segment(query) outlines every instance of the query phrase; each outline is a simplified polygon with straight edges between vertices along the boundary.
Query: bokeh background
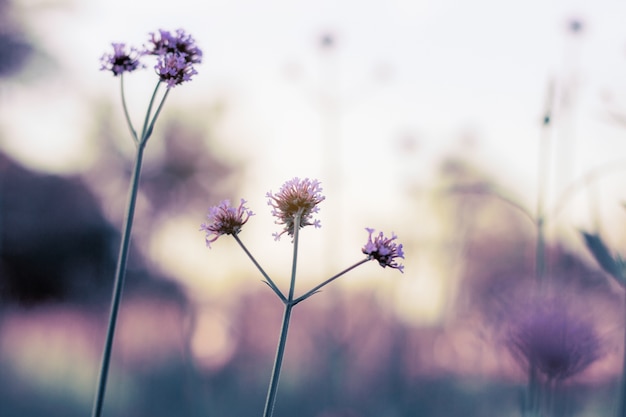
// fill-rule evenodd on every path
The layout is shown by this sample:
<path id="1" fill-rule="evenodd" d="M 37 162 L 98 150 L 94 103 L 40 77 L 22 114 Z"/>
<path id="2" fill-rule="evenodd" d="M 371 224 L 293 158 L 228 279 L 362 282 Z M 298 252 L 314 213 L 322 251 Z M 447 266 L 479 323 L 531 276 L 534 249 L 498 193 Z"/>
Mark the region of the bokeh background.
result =
<path id="1" fill-rule="evenodd" d="M 595 325 L 603 343 L 603 357 L 560 389 L 561 415 L 610 415 L 615 406 L 623 346 L 623 291 L 606 277 L 586 251 L 579 230 L 599 232 L 611 248 L 626 254 L 626 187 L 626 5 L 615 0 L 499 2 L 492 0 L 243 1 L 0 0 L 0 416 L 83 416 L 90 412 L 104 337 L 133 150 L 120 103 L 119 80 L 99 70 L 99 58 L 115 41 L 141 46 L 153 30 L 183 28 L 194 36 L 205 55 L 194 81 L 173 89 L 149 144 L 142 178 L 130 260 L 104 411 L 106 416 L 244 416 L 261 414 L 277 339 L 282 307 L 237 245 L 227 236 L 206 249 L 200 227 L 208 207 L 224 199 L 246 199 L 255 213 L 239 236 L 280 286 L 287 287 L 291 246 L 287 238 L 275 243 L 270 234 L 277 230 L 264 194 L 296 176 L 320 179 L 327 197 L 321 206 L 322 229 L 303 229 L 298 284 L 300 293 L 360 259 L 367 227 L 398 234 L 406 253 L 404 275 L 369 262 L 295 309 L 275 416 L 329 417 L 410 416 L 516 416 L 527 377 L 506 348 L 506 316 L 525 295 L 535 271 L 536 226 L 517 206 L 535 216 L 540 194 L 545 197 L 547 274 L 572 305 Z M 125 78 L 131 118 L 140 122 L 156 78 L 148 68 Z"/>

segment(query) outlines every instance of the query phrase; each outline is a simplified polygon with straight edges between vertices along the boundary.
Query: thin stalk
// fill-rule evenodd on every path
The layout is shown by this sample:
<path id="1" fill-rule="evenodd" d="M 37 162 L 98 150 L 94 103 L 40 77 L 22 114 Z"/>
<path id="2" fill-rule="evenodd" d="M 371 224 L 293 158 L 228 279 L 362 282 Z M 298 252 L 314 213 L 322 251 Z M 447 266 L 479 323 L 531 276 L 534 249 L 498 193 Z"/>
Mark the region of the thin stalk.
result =
<path id="1" fill-rule="evenodd" d="M 617 417 L 626 417 L 626 330 L 624 333 L 624 339 L 623 364 L 622 377 L 620 390 L 619 405 Z M 625 320 L 626 322 L 626 305 L 624 309 Z"/>
<path id="2" fill-rule="evenodd" d="M 263 417 L 271 417 L 273 414 L 278 386 L 286 344 L 287 337 L 291 315 L 294 305 L 286 302 L 285 306 L 276 356 L 272 372 L 265 406 L 263 414 Z"/>
<path id="3" fill-rule="evenodd" d="M 536 239 L 536 278 L 540 285 L 543 284 L 546 267 L 545 254 L 545 200 L 549 174 L 550 152 L 549 132 L 550 114 L 548 108 L 543 128 L 543 134 L 541 139 L 540 148 L 538 174 L 538 194 L 536 212 L 536 231 L 537 235 Z"/>
<path id="4" fill-rule="evenodd" d="M 256 260 L 254 257 L 236 234 L 233 234 L 232 236 L 244 251 L 257 268 L 261 273 L 266 280 L 265 281 L 281 300 L 283 303 L 287 303 L 287 299 L 273 281 Z"/>
<path id="5" fill-rule="evenodd" d="M 124 72 L 120 76 L 120 84 L 122 103 L 124 113 L 132 138 L 137 145 L 139 141 L 136 131 L 133 127 L 127 107 L 125 96 L 124 83 Z"/>
<path id="6" fill-rule="evenodd" d="M 137 146 L 137 150 L 133 172 L 130 185 L 129 195 L 120 248 L 115 276 L 113 293 L 107 333 L 99 377 L 97 391 L 92 412 L 92 417 L 100 417 L 105 393 L 108 374 L 118 312 L 124 283 L 128 253 L 137 195 L 142 163 L 144 146 Z"/>
<path id="7" fill-rule="evenodd" d="M 536 240 L 536 278 L 541 289 L 544 285 L 546 269 L 545 232 L 546 213 L 545 212 L 545 201 L 549 187 L 551 151 L 550 130 L 553 115 L 554 99 L 555 95 L 554 90 L 554 82 L 550 82 L 548 89 L 541 137 L 540 138 L 538 164 L 538 179 L 536 217 L 536 231 L 537 235 Z"/>
<path id="8" fill-rule="evenodd" d="M 156 85 L 150 100 L 144 121 L 141 136 L 141 142 L 145 142 L 147 138 L 146 134 L 148 129 L 148 126 L 153 124 L 156 116 L 152 119 L 152 123 L 149 123 L 150 117 L 156 96 L 161 83 L 160 79 Z M 165 98 L 165 97 L 161 100 L 161 106 Z M 166 93 L 167 96 L 167 90 Z"/>
<path id="9" fill-rule="evenodd" d="M 293 304 L 293 296 L 295 288 L 298 248 L 299 230 L 301 215 L 300 213 L 294 216 L 294 235 L 292 268 L 288 298 L 285 304 L 284 312 L 275 360 L 270 380 L 263 417 L 272 417 L 275 404 L 278 385 L 280 375 L 284 356 L 289 326 L 292 310 L 295 304 Z"/>
<path id="10" fill-rule="evenodd" d="M 295 305 L 305 300 L 314 294 L 318 292 L 321 288 L 340 277 L 348 272 L 365 263 L 371 260 L 368 256 L 366 258 L 358 262 L 347 268 L 318 285 L 303 295 L 292 301 L 294 306 Z"/>
<path id="11" fill-rule="evenodd" d="M 170 91 L 170 88 L 167 88 L 151 121 L 147 129 L 146 130 L 144 126 L 144 134 L 142 139 L 142 143 L 144 146 L 151 135 L 156 121 L 162 109 L 168 95 Z M 157 90 L 159 84 L 157 84 L 157 88 L 155 88 L 155 95 Z"/>

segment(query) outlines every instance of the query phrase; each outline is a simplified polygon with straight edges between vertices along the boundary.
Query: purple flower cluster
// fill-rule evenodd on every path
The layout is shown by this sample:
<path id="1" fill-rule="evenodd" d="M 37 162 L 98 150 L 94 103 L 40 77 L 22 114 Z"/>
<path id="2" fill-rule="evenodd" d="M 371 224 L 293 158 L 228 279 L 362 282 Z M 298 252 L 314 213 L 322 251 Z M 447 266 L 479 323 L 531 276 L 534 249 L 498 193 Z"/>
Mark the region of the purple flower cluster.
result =
<path id="1" fill-rule="evenodd" d="M 599 337 L 591 323 L 581 319 L 568 311 L 567 307 L 557 300 L 543 300 L 524 309 L 514 321 L 508 333 L 507 346 L 509 350 L 525 369 L 532 368 L 544 375 L 549 380 L 564 380 L 581 372 L 601 356 L 601 345 Z"/>
<path id="2" fill-rule="evenodd" d="M 302 180 L 296 177 L 284 183 L 280 189 L 275 195 L 270 191 L 266 195 L 269 199 L 267 204 L 273 207 L 272 214 L 277 218 L 276 223 L 284 225 L 283 231 L 279 233 L 274 233 L 275 240 L 279 240 L 282 234 L 287 233 L 291 236 L 294 236 L 295 227 L 301 228 L 308 225 L 312 225 L 317 228 L 321 227 L 319 220 L 312 218 L 313 213 L 317 213 L 319 210 L 318 204 L 326 198 L 321 193 L 322 189 L 319 181 L 306 178 Z M 297 226 L 296 224 L 296 215 L 299 219 Z"/>
<path id="3" fill-rule="evenodd" d="M 368 241 L 362 249 L 363 254 L 368 255 L 369 259 L 376 259 L 382 267 L 388 267 L 397 269 L 401 272 L 404 273 L 404 266 L 397 263 L 396 258 L 400 258 L 404 259 L 403 245 L 393 242 L 398 238 L 393 232 L 391 238 L 385 237 L 382 231 L 372 240 L 372 236 L 375 230 L 370 228 L 365 228 L 369 234 Z"/>
<path id="4" fill-rule="evenodd" d="M 242 227 L 254 213 L 245 206 L 246 201 L 241 198 L 239 207 L 236 208 L 231 205 L 229 200 L 224 200 L 217 206 L 209 208 L 207 217 L 209 222 L 201 224 L 200 230 L 206 232 L 205 240 L 208 247 L 222 235 L 235 235 L 239 233 Z"/>
<path id="5" fill-rule="evenodd" d="M 101 58 L 101 70 L 112 71 L 115 76 L 122 74 L 124 72 L 131 72 L 144 66 L 140 62 L 140 58 L 145 53 L 133 47 L 127 48 L 126 44 L 122 43 L 112 43 L 113 53 L 107 54 L 105 53 Z"/>
<path id="6" fill-rule="evenodd" d="M 193 75 L 198 74 L 193 64 L 199 64 L 202 60 L 202 52 L 196 44 L 194 39 L 181 28 L 174 33 L 164 30 L 160 30 L 156 33 L 150 33 L 149 45 L 141 50 L 134 48 L 127 49 L 124 43 L 113 43 L 113 53 L 105 53 L 101 58 L 101 70 L 112 71 L 115 76 L 144 67 L 140 60 L 143 56 L 148 55 L 156 56 L 155 70 L 160 80 L 166 83 L 168 88 L 173 87 L 191 79 Z"/>
<path id="7" fill-rule="evenodd" d="M 169 88 L 190 80 L 197 72 L 193 66 L 195 64 L 201 63 L 202 59 L 202 52 L 197 46 L 193 38 L 182 29 L 178 29 L 174 34 L 164 30 L 159 30 L 158 34 L 154 33 L 150 33 L 151 38 L 150 40 L 151 46 L 146 49 L 148 54 L 157 56 L 157 62 L 155 69 L 161 80 L 167 83 Z"/>

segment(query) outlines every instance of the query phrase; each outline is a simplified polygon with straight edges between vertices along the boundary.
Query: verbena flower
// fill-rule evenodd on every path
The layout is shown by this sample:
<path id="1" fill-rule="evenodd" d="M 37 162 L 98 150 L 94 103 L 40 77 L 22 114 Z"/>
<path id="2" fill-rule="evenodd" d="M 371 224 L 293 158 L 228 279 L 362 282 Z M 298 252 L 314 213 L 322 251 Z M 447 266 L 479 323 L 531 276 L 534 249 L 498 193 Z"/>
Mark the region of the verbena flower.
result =
<path id="1" fill-rule="evenodd" d="M 113 71 L 114 77 L 125 72 L 131 72 L 144 66 L 140 63 L 140 59 L 143 54 L 144 53 L 133 47 L 128 48 L 125 43 L 112 43 L 113 49 L 113 53 L 105 53 L 101 58 L 101 70 Z"/>
<path id="2" fill-rule="evenodd" d="M 222 235 L 235 235 L 239 233 L 242 227 L 254 213 L 245 206 L 246 201 L 241 198 L 239 207 L 236 208 L 231 205 L 229 200 L 224 200 L 217 206 L 210 207 L 207 215 L 208 223 L 201 224 L 200 230 L 206 232 L 205 240 L 208 247 Z"/>
<path id="3" fill-rule="evenodd" d="M 362 249 L 362 252 L 367 255 L 371 259 L 377 260 L 382 267 L 389 267 L 397 269 L 403 273 L 404 267 L 403 265 L 397 263 L 396 258 L 400 258 L 404 259 L 403 245 L 393 242 L 398 238 L 393 232 L 391 238 L 385 237 L 382 231 L 372 240 L 372 236 L 375 231 L 376 230 L 369 228 L 364 229 L 369 233 L 368 241 Z"/>
<path id="4" fill-rule="evenodd" d="M 563 380 L 580 373 L 601 356 L 601 345 L 600 340 L 592 324 L 575 316 L 567 310 L 563 303 L 553 300 L 544 300 L 541 304 L 535 304 L 525 309 L 514 321 L 508 335 L 507 346 L 513 355 L 525 369 L 534 368 L 542 374 L 549 380 Z"/>
<path id="5" fill-rule="evenodd" d="M 150 33 L 150 44 L 146 49 L 146 54 L 157 55 L 157 63 L 155 66 L 156 71 L 162 81 L 166 82 L 170 88 L 189 80 L 197 73 L 193 65 L 202 62 L 202 52 L 196 44 L 194 39 L 182 29 L 179 29 L 173 34 L 165 30 L 159 30 L 158 33 Z"/>
<path id="6" fill-rule="evenodd" d="M 296 177 L 284 183 L 278 193 L 274 195 L 270 190 L 266 195 L 269 199 L 267 204 L 273 207 L 272 213 L 277 219 L 275 223 L 284 225 L 283 231 L 279 233 L 274 233 L 275 240 L 279 240 L 282 234 L 287 233 L 292 237 L 294 233 L 295 227 L 301 228 L 308 225 L 312 225 L 317 228 L 321 227 L 320 221 L 312 218 L 313 213 L 317 213 L 319 210 L 318 204 L 326 198 L 321 193 L 322 189 L 319 181 L 306 178 L 302 180 Z M 295 217 L 299 215 L 299 224 L 295 225 Z"/>

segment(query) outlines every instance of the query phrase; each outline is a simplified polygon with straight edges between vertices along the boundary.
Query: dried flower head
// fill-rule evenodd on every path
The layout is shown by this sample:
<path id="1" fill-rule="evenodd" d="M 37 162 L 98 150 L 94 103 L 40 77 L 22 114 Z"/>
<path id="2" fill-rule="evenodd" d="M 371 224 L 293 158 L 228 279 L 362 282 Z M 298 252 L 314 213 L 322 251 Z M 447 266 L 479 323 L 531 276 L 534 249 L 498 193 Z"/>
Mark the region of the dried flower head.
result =
<path id="1" fill-rule="evenodd" d="M 232 207 L 229 200 L 224 200 L 217 206 L 210 207 L 207 215 L 208 223 L 201 224 L 200 231 L 205 231 L 206 235 L 205 240 L 208 247 L 222 235 L 235 235 L 239 233 L 242 227 L 254 213 L 245 206 L 246 201 L 241 198 L 239 208 Z"/>
<path id="2" fill-rule="evenodd" d="M 293 237 L 296 219 L 299 215 L 299 222 L 296 227 L 301 228 L 308 225 L 312 225 L 317 228 L 321 227 L 319 220 L 312 218 L 313 213 L 317 213 L 319 210 L 318 204 L 326 198 L 321 193 L 322 189 L 319 181 L 306 178 L 302 180 L 296 177 L 284 183 L 278 193 L 275 195 L 270 191 L 266 195 L 269 199 L 267 204 L 273 207 L 272 213 L 277 219 L 275 223 L 284 225 L 283 231 L 279 233 L 274 233 L 275 240 L 279 240 L 281 235 L 286 232 Z"/>
<path id="3" fill-rule="evenodd" d="M 113 53 L 106 53 L 101 56 L 101 70 L 112 71 L 115 77 L 125 72 L 130 72 L 143 67 L 139 60 L 143 54 L 143 53 L 133 47 L 127 48 L 125 43 L 112 43 L 113 49 Z"/>
<path id="4" fill-rule="evenodd" d="M 397 269 L 403 273 L 404 267 L 403 265 L 397 263 L 396 258 L 400 258 L 404 259 L 403 245 L 393 242 L 398 238 L 393 232 L 391 238 L 384 237 L 383 231 L 372 240 L 372 236 L 375 231 L 376 230 L 369 228 L 364 229 L 369 233 L 368 241 L 362 249 L 363 254 L 368 255 L 369 259 L 376 259 L 383 268 L 388 266 Z"/>
<path id="5" fill-rule="evenodd" d="M 535 303 L 529 308 L 525 308 L 520 315 L 513 322 L 508 335 L 507 346 L 512 354 L 525 369 L 534 368 L 542 374 L 549 380 L 564 380 L 581 372 L 601 356 L 601 347 L 600 340 L 592 324 L 572 314 L 563 303 L 556 300 L 544 300 L 540 303 Z"/>
<path id="6" fill-rule="evenodd" d="M 158 33 L 150 33 L 150 44 L 146 49 L 146 53 L 157 56 L 157 63 L 155 66 L 156 71 L 162 81 L 166 82 L 169 88 L 190 80 L 197 72 L 194 67 L 194 65 L 202 62 L 202 52 L 196 44 L 194 39 L 182 29 L 179 29 L 173 34 L 165 30 L 159 30 Z"/>

